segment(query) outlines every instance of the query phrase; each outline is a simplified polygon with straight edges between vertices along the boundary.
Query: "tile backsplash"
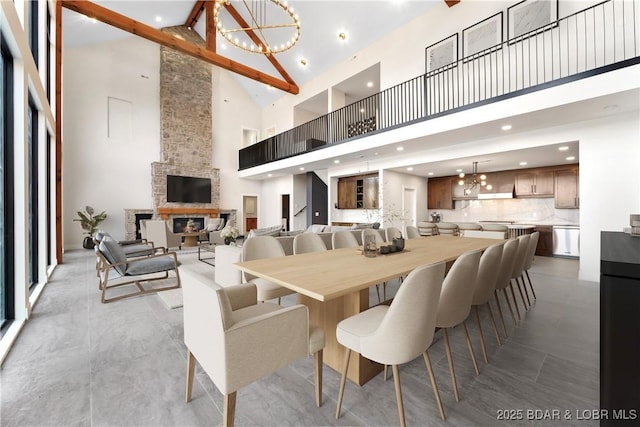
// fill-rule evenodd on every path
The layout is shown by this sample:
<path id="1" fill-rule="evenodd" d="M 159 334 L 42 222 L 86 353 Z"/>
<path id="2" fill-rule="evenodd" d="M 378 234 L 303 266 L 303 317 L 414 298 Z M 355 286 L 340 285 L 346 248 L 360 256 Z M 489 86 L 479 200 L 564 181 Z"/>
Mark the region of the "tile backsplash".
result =
<path id="1" fill-rule="evenodd" d="M 441 213 L 441 221 L 448 222 L 474 222 L 486 220 L 493 221 L 505 221 L 528 222 L 542 224 L 579 224 L 579 209 L 555 209 L 553 198 L 522 198 L 518 199 L 472 200 L 455 201 L 455 210 L 429 210 L 429 214 L 436 212 Z"/>

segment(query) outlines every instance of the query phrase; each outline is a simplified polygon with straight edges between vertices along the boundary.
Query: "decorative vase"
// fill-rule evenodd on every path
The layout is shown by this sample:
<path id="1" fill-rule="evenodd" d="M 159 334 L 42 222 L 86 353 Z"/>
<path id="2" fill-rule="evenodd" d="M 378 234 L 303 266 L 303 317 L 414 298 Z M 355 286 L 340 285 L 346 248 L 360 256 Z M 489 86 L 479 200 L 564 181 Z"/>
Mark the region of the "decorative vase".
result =
<path id="1" fill-rule="evenodd" d="M 88 249 L 93 249 L 94 247 L 94 242 L 92 237 L 90 236 L 85 236 L 82 244 L 83 248 Z"/>
<path id="2" fill-rule="evenodd" d="M 230 245 L 230 244 L 232 241 L 233 240 L 229 237 L 225 237 L 224 239 L 225 245 Z"/>

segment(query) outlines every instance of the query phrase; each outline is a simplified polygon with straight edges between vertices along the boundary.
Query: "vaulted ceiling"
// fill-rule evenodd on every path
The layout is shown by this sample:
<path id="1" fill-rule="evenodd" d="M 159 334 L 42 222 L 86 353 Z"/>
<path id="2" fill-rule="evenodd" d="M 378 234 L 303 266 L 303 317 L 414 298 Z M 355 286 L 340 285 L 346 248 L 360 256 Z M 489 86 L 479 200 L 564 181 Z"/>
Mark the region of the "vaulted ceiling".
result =
<path id="1" fill-rule="evenodd" d="M 375 1 L 353 0 L 344 1 L 324 0 L 291 0 L 290 5 L 300 17 L 302 29 L 300 39 L 293 49 L 276 55 L 267 56 L 243 51 L 230 45 L 211 28 L 209 34 L 208 49 L 195 49 L 180 41 L 153 31 L 163 27 L 179 25 L 192 26 L 206 41 L 207 37 L 207 7 L 212 8 L 213 1 L 174 0 L 155 2 L 143 1 L 64 1 L 63 29 L 65 49 L 112 41 L 119 38 L 129 37 L 134 33 L 158 43 L 169 45 L 214 64 L 238 73 L 238 81 L 259 105 L 263 106 L 272 102 L 286 92 L 297 93 L 297 88 L 324 71 L 354 55 L 360 50 L 404 24 L 434 7 L 451 7 L 460 0 L 393 0 Z M 244 9 L 243 2 L 233 0 L 228 9 L 240 12 Z M 346 39 L 342 40 L 337 36 L 341 32 L 345 33 Z M 299 63 L 303 57 L 306 63 L 304 67 Z M 96 18 L 88 19 L 83 14 Z"/>

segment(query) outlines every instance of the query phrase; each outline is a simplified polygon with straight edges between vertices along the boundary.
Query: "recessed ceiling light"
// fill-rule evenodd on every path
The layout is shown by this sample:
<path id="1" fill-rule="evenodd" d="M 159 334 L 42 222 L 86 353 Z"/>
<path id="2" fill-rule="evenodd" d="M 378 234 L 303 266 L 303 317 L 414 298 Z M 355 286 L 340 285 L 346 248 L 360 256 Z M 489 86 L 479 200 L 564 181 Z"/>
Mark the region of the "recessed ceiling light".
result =
<path id="1" fill-rule="evenodd" d="M 460 169 L 456 169 L 457 174 L 458 173 L 460 173 L 464 170 Z"/>
<path id="2" fill-rule="evenodd" d="M 299 63 L 301 67 L 305 67 L 307 66 L 307 62 L 306 59 L 302 58 L 299 61 Z"/>
<path id="3" fill-rule="evenodd" d="M 335 161 L 334 159 L 334 164 L 339 164 L 340 162 L 340 160 L 336 159 Z"/>
<path id="4" fill-rule="evenodd" d="M 155 19 L 156 22 L 160 22 L 162 21 L 162 17 L 160 16 L 156 16 Z"/>
<path id="5" fill-rule="evenodd" d="M 406 167 L 407 171 L 413 171 L 413 167 L 407 167 L 407 169 Z"/>
<path id="6" fill-rule="evenodd" d="M 270 177 L 274 176 L 270 173 L 266 175 L 268 176 L 266 177 Z"/>
<path id="7" fill-rule="evenodd" d="M 571 161 L 575 160 L 575 156 L 568 156 L 570 157 L 566 157 L 566 159 L 567 161 Z"/>
<path id="8" fill-rule="evenodd" d="M 299 170 L 303 171 L 306 169 L 304 167 L 300 167 Z"/>
<path id="9" fill-rule="evenodd" d="M 89 20 L 93 23 L 97 23 L 97 19 L 95 18 L 89 18 Z"/>
<path id="10" fill-rule="evenodd" d="M 528 165 L 527 164 L 527 162 L 525 161 L 523 161 L 518 164 L 522 166 Z"/>
<path id="11" fill-rule="evenodd" d="M 340 41 L 345 41 L 347 37 L 346 33 L 343 31 L 342 31 L 338 33 L 338 37 Z"/>
<path id="12" fill-rule="evenodd" d="M 433 176 L 434 174 L 434 172 L 428 172 L 428 176 Z"/>
<path id="13" fill-rule="evenodd" d="M 369 83 L 368 81 L 366 85 L 368 85 L 366 86 L 370 88 L 373 87 L 373 82 L 369 81 Z"/>
<path id="14" fill-rule="evenodd" d="M 512 129 L 512 125 L 504 125 L 500 128 L 504 131 L 507 131 Z"/>
<path id="15" fill-rule="evenodd" d="M 560 151 L 566 151 L 570 148 L 567 146 L 562 146 L 557 149 Z"/>
<path id="16" fill-rule="evenodd" d="M 405 149 L 401 146 L 400 146 L 395 149 L 398 151 L 402 151 Z"/>
<path id="17" fill-rule="evenodd" d="M 374 153 L 375 157 L 376 156 L 380 154 L 377 152 Z"/>

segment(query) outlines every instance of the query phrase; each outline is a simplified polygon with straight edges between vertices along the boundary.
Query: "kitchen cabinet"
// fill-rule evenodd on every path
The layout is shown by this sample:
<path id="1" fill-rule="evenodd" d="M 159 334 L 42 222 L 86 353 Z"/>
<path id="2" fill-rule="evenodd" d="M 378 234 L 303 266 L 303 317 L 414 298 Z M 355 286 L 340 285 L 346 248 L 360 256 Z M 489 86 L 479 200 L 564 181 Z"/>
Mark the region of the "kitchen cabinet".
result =
<path id="1" fill-rule="evenodd" d="M 555 172 L 555 208 L 560 209 L 574 209 L 579 208 L 579 194 L 578 190 L 579 186 L 579 177 L 577 167 L 569 170 L 561 170 Z"/>
<path id="2" fill-rule="evenodd" d="M 553 254 L 553 231 L 552 226 L 541 225 L 537 225 L 535 230 L 540 233 L 537 247 L 534 255 L 543 256 L 547 256 L 551 257 Z"/>
<path id="3" fill-rule="evenodd" d="M 552 197 L 554 194 L 554 175 L 553 171 L 545 171 L 541 170 L 532 172 L 517 174 L 515 178 L 515 191 L 517 197 Z"/>
<path id="4" fill-rule="evenodd" d="M 515 174 L 509 171 L 503 171 L 501 172 L 493 172 L 487 174 L 487 184 L 491 184 L 491 189 L 489 189 L 485 186 L 479 188 L 479 195 L 500 194 L 513 194 L 514 190 Z"/>
<path id="5" fill-rule="evenodd" d="M 362 175 L 339 178 L 338 183 L 338 194 L 337 209 L 377 209 L 379 204 L 378 201 L 378 182 L 378 174 L 372 174 L 368 175 Z"/>
<path id="6" fill-rule="evenodd" d="M 428 209 L 454 209 L 454 203 L 452 195 L 452 177 L 443 177 L 441 178 L 430 178 L 428 181 Z"/>

